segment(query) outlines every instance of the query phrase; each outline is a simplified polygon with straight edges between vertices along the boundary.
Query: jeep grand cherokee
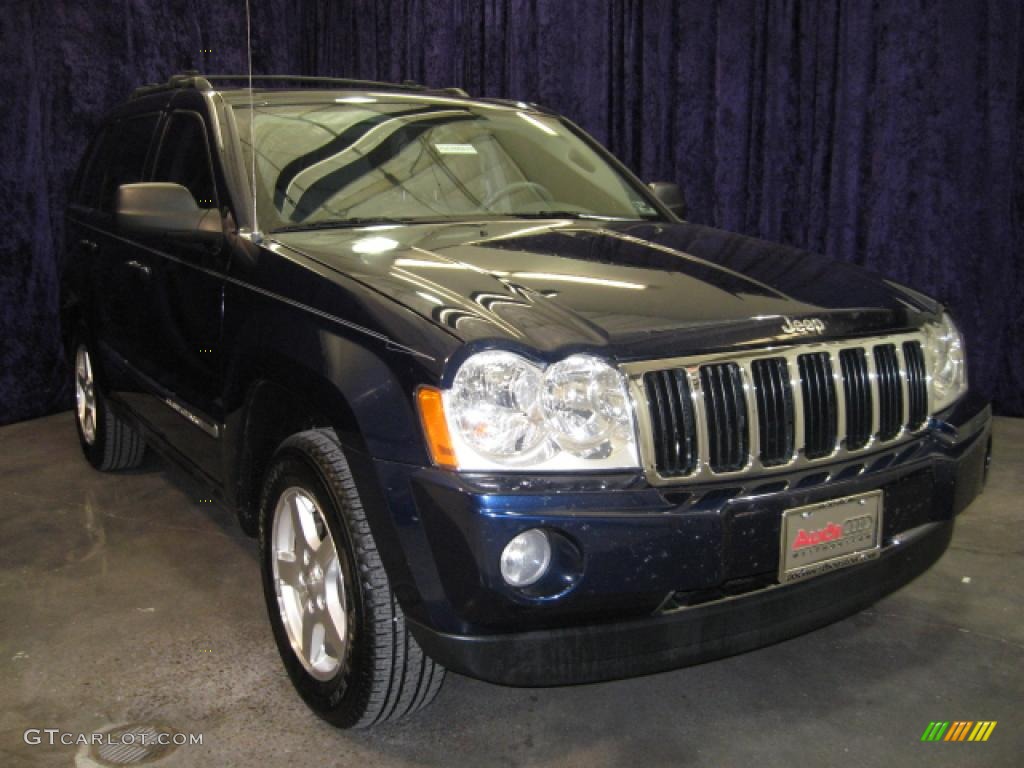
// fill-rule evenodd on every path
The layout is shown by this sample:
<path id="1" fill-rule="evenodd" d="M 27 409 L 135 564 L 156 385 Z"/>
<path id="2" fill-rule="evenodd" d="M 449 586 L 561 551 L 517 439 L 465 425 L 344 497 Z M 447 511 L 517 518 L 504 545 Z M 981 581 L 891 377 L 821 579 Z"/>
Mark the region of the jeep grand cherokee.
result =
<path id="1" fill-rule="evenodd" d="M 463 92 L 365 82 L 273 80 L 250 92 L 236 82 L 189 73 L 141 90 L 109 114 L 84 156 L 68 210 L 62 326 L 73 363 L 78 435 L 87 459 L 101 471 L 135 466 L 148 445 L 202 479 L 260 543 L 263 588 L 277 646 L 295 687 L 314 712 L 339 726 L 367 726 L 411 713 L 434 699 L 447 669 L 498 683 L 533 686 L 587 682 L 667 670 L 776 642 L 846 616 L 910 580 L 937 560 L 950 542 L 955 516 L 980 492 L 989 455 L 990 410 L 967 386 L 964 342 L 951 316 L 936 301 L 852 266 L 684 221 L 681 195 L 673 183 L 644 185 L 573 123 L 530 103 L 468 98 Z"/>

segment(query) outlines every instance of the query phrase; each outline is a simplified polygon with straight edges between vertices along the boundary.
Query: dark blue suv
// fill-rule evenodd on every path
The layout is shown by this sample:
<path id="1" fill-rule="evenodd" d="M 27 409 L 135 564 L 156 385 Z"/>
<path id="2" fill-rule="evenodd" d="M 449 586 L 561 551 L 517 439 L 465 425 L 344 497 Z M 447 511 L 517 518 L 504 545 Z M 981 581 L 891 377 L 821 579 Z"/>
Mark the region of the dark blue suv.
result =
<path id="1" fill-rule="evenodd" d="M 656 672 L 754 648 L 815 628 L 864 607 L 926 569 L 948 547 L 956 515 L 980 492 L 990 453 L 990 409 L 968 389 L 963 338 L 937 302 L 849 265 L 687 222 L 677 186 L 642 183 L 572 123 L 530 103 L 468 98 L 462 91 L 350 81 L 283 78 L 251 91 L 224 79 L 188 73 L 140 90 L 108 116 L 85 154 L 68 211 L 62 325 L 74 366 L 79 436 L 87 459 L 102 471 L 137 465 L 147 446 L 185 466 L 238 514 L 243 529 L 259 537 L 266 604 L 284 663 L 302 698 L 321 716 L 339 726 L 365 726 L 411 713 L 434 699 L 447 669 L 512 686 L 568 684 Z"/>

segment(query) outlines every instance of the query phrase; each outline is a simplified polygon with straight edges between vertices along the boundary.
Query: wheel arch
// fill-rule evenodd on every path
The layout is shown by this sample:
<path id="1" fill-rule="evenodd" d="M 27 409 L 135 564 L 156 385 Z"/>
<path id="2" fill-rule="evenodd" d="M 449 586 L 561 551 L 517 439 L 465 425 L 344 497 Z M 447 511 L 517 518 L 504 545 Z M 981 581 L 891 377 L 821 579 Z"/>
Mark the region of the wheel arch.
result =
<path id="1" fill-rule="evenodd" d="M 329 428 L 335 431 L 347 456 L 356 453 L 366 454 L 366 447 L 353 412 L 344 395 L 313 371 L 299 367 L 292 362 L 289 369 L 300 374 L 292 381 L 286 381 L 275 367 L 263 365 L 255 374 L 244 393 L 240 410 L 226 425 L 227 437 L 234 436 L 225 444 L 226 488 L 233 498 L 242 527 L 249 534 L 255 536 L 257 532 L 257 519 L 263 480 L 275 451 L 291 435 L 310 429 Z"/>
<path id="2" fill-rule="evenodd" d="M 289 362 L 290 373 L 301 372 L 290 381 L 281 380 L 279 369 L 265 367 L 247 388 L 243 407 L 233 427 L 229 421 L 228 430 L 235 430 L 234 447 L 224 446 L 229 453 L 226 480 L 231 486 L 233 502 L 241 527 L 250 536 L 258 536 L 263 484 L 275 453 L 282 443 L 294 434 L 313 429 L 331 429 L 337 435 L 385 568 L 397 593 L 404 599 L 417 594 L 399 532 L 373 459 L 370 454 L 356 413 L 347 397 L 329 380 L 308 368 L 297 368 Z"/>
<path id="3" fill-rule="evenodd" d="M 227 419 L 225 434 L 225 489 L 247 534 L 256 535 L 263 481 L 275 451 L 291 435 L 310 429 L 333 429 L 345 456 L 388 571 L 398 584 L 410 580 L 395 525 L 374 458 L 423 465 L 429 463 L 405 370 L 344 338 L 321 336 L 319 354 L 290 355 L 269 350 L 238 364 L 235 380 L 246 384 L 237 389 L 237 406 Z M 305 360 L 320 361 L 320 370 L 308 365 Z"/>

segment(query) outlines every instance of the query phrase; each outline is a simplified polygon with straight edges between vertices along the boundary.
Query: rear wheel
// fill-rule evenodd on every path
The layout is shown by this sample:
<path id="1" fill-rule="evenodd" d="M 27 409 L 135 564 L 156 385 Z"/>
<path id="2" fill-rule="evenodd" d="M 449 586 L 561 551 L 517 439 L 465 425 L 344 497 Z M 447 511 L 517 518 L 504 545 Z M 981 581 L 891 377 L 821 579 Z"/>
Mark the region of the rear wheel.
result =
<path id="1" fill-rule="evenodd" d="M 402 612 L 391 589 L 344 456 L 332 430 L 312 430 L 292 436 L 278 449 L 265 481 L 260 512 L 260 542 L 264 590 L 269 616 L 282 660 L 298 693 L 318 715 L 337 726 L 359 728 L 402 718 L 429 704 L 439 692 L 446 671 L 426 656 L 406 628 Z"/>
<path id="2" fill-rule="evenodd" d="M 88 345 L 80 339 L 76 344 L 74 366 L 76 412 L 76 425 L 83 452 L 91 464 L 98 470 L 105 471 L 133 468 L 142 462 L 145 452 L 145 444 L 138 430 L 130 423 L 116 415 L 108 406 L 97 384 L 96 369 Z"/>

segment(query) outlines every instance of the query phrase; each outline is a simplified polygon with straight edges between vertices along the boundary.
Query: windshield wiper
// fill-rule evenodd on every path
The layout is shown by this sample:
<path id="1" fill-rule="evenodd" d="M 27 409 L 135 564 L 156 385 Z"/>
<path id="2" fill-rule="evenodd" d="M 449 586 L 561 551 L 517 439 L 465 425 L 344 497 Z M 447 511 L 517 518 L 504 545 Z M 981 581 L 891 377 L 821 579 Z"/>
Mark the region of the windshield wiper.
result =
<path id="1" fill-rule="evenodd" d="M 331 229 L 354 228 L 379 225 L 403 225 L 422 222 L 422 219 L 389 217 L 356 217 L 346 219 L 326 220 L 283 226 L 272 230 L 271 234 L 278 233 L 315 230 L 320 229 Z"/>
<path id="2" fill-rule="evenodd" d="M 629 217 L 609 216 L 576 211 L 554 210 L 549 211 L 529 212 L 514 212 L 507 215 L 512 218 L 531 219 L 556 219 L 560 218 L 567 219 L 609 221 L 628 221 L 633 219 Z"/>
<path id="3" fill-rule="evenodd" d="M 345 219 L 334 219 L 288 225 L 271 230 L 270 234 L 328 229 L 341 229 L 385 225 L 400 225 L 442 223 L 463 223 L 492 218 L 539 219 L 565 219 L 607 221 L 627 221 L 638 220 L 628 217 L 614 217 L 576 211 L 553 210 L 549 211 L 500 214 L 491 213 L 480 215 L 464 215 L 458 218 L 385 217 L 357 217 Z"/>

